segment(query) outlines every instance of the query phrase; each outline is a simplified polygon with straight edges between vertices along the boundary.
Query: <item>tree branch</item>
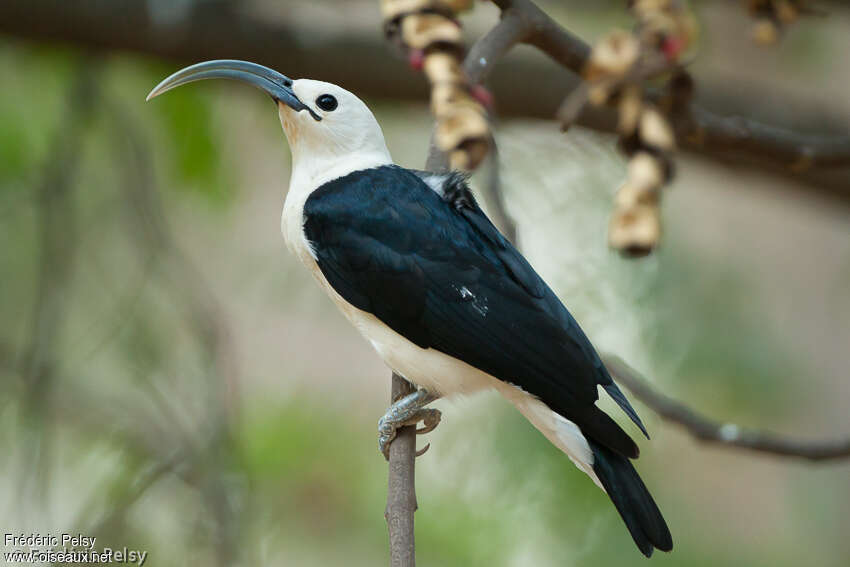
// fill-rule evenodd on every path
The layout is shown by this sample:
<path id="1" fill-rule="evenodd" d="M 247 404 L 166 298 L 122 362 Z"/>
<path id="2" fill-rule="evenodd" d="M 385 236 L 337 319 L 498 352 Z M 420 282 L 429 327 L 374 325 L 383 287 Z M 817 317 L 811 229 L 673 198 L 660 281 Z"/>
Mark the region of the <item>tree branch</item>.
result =
<path id="1" fill-rule="evenodd" d="M 683 146 L 692 149 L 708 149 L 715 152 L 737 153 L 774 162 L 779 166 L 798 173 L 814 168 L 850 167 L 850 136 L 819 136 L 796 132 L 788 129 L 764 124 L 747 118 L 735 116 L 721 116 L 692 103 L 690 110 L 690 121 L 684 125 L 687 133 L 685 138 L 680 140 Z"/>
<path id="2" fill-rule="evenodd" d="M 679 144 L 684 148 L 723 159 L 756 163 L 773 169 L 797 174 L 818 168 L 845 168 L 850 166 L 850 136 L 821 136 L 795 132 L 789 129 L 763 124 L 751 119 L 721 116 L 692 102 L 686 110 L 672 117 Z M 562 66 L 579 75 L 590 52 L 590 46 L 554 21 L 530 0 L 493 0 L 503 12 L 500 22 L 476 43 L 470 51 L 465 64 L 468 75 L 473 83 L 483 81 L 501 57 L 518 43 L 525 43 L 536 47 Z M 599 129 L 612 131 L 615 123 L 612 110 L 605 109 L 589 120 Z M 850 199 L 850 188 L 841 192 L 842 199 Z M 585 116 L 578 121 L 583 124 L 589 119 Z"/>
<path id="3" fill-rule="evenodd" d="M 591 49 L 588 44 L 564 28 L 544 12 L 532 0 L 492 0 L 502 10 L 503 18 L 508 18 L 519 23 L 523 28 L 524 42 L 537 48 L 562 66 L 578 74 L 581 70 L 590 54 Z"/>
<path id="4" fill-rule="evenodd" d="M 495 140 L 491 140 L 491 147 L 488 165 L 487 181 L 482 191 L 495 225 L 511 243 L 518 247 L 518 234 L 516 224 L 507 209 L 500 174 L 500 156 Z"/>
<path id="5" fill-rule="evenodd" d="M 823 461 L 850 458 L 850 438 L 828 441 L 804 441 L 791 439 L 769 432 L 744 429 L 733 423 L 723 423 L 709 418 L 654 390 L 647 381 L 618 357 L 609 355 L 604 357 L 604 363 L 613 376 L 616 382 L 626 387 L 632 394 L 665 420 L 679 425 L 698 441 L 786 457 L 795 457 L 812 461 Z"/>
<path id="6" fill-rule="evenodd" d="M 464 69 L 471 83 L 476 84 L 485 81 L 496 64 L 512 47 L 528 38 L 528 28 L 520 16 L 515 11 L 504 11 L 499 22 L 486 34 L 477 40 L 470 49 L 464 61 Z"/>
<path id="7" fill-rule="evenodd" d="M 390 549 L 390 567 L 415 567 L 415 548 L 414 513 L 417 508 L 415 485 L 416 425 L 400 428 L 389 448 L 389 465 L 387 502 L 385 516 L 388 528 Z M 414 387 L 398 374 L 392 373 L 391 404 L 414 391 Z"/>
<path id="8" fill-rule="evenodd" d="M 340 84 L 366 96 L 423 101 L 426 93 L 425 81 L 411 75 L 404 61 L 386 57 L 385 47 L 378 37 L 362 36 L 349 32 L 323 37 L 321 50 L 299 39 L 310 35 L 309 31 L 263 20 L 228 4 L 204 3 L 164 20 L 146 0 L 128 0 L 118 3 L 107 0 L 78 0 L 70 3 L 51 0 L 5 0 L 0 3 L 0 33 L 46 42 L 67 42 L 96 51 L 127 50 L 168 59 L 191 62 L 214 58 L 238 58 L 259 61 L 293 76 L 315 77 Z M 565 93 L 578 85 L 575 75 L 554 73 L 544 64 L 505 62 L 491 75 L 492 68 L 505 52 L 520 41 L 536 47 L 565 68 L 578 73 L 590 47 L 555 22 L 529 0 L 495 0 L 503 10 L 502 22 L 470 50 L 466 68 L 479 82 L 489 77 L 500 114 L 551 118 Z M 789 129 L 782 130 L 789 135 L 768 135 L 753 122 L 747 127 L 754 135 L 742 137 L 710 120 L 702 141 L 683 139 L 683 147 L 710 158 L 749 164 L 787 175 L 796 158 L 787 159 L 790 151 L 795 157 L 812 152 L 800 147 L 812 147 L 816 156 L 808 170 L 795 177 L 830 197 L 850 203 L 850 167 L 836 169 L 850 163 L 849 141 L 843 137 L 793 135 Z M 701 87 L 700 98 L 712 108 L 729 109 L 727 113 L 746 116 L 763 107 L 761 100 L 746 93 L 731 93 L 725 84 Z M 825 128 L 845 122 L 842 117 L 826 115 L 823 110 L 804 101 L 785 100 L 786 114 L 769 117 L 775 124 L 788 124 L 786 116 L 805 116 L 804 122 Z M 577 123 L 594 129 L 613 132 L 617 121 L 612 111 L 584 112 Z M 486 69 L 476 69 L 475 63 L 484 57 Z M 344 52 L 346 57 L 326 57 L 329 52 Z M 407 77 L 403 80 L 387 80 L 387 77 Z M 518 90 L 518 84 L 535 86 Z"/>

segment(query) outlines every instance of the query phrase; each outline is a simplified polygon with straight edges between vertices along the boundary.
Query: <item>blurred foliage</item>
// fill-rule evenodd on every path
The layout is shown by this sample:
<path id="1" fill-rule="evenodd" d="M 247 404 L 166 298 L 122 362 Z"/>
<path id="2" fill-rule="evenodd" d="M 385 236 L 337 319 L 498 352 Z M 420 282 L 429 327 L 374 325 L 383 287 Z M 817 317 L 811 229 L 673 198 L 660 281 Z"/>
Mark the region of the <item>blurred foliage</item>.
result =
<path id="1" fill-rule="evenodd" d="M 214 129 L 214 120 L 209 93 L 201 89 L 178 89 L 159 99 L 151 107 L 162 127 L 163 139 L 169 140 L 169 154 L 172 159 L 178 183 L 173 184 L 175 188 L 187 189 L 207 197 L 214 202 L 225 202 L 230 196 L 229 189 L 232 185 L 224 174 L 218 141 L 220 136 Z"/>
<path id="2" fill-rule="evenodd" d="M 634 297 L 636 301 L 646 305 L 657 317 L 657 331 L 649 347 L 670 364 L 687 370 L 687 374 L 677 373 L 676 384 L 691 399 L 700 400 L 700 407 L 709 413 L 726 412 L 730 420 L 780 417 L 791 403 L 806 393 L 796 388 L 792 377 L 802 375 L 803 369 L 777 345 L 782 341 L 761 324 L 750 300 L 755 292 L 740 275 L 722 267 L 708 274 L 700 270 L 695 260 L 670 247 L 659 251 L 665 269 L 655 280 L 653 285 Z M 721 300 L 723 309 L 715 308 Z"/>
<path id="3" fill-rule="evenodd" d="M 68 52 L 47 48 L 23 49 L 10 44 L 4 40 L 0 45 L 0 65 L 10 74 L 0 93 L 0 190 L 7 191 L 15 187 L 23 189 L 22 183 L 37 170 L 46 158 L 52 137 L 61 118 L 63 94 L 74 70 L 74 64 L 79 57 Z"/>
<path id="4" fill-rule="evenodd" d="M 43 282 L 45 210 L 37 197 L 68 121 L 69 96 L 84 55 L 1 40 L 0 70 L 7 79 L 0 92 L 0 426 L 0 522 L 18 532 L 78 531 L 99 537 L 98 545 L 141 547 L 151 552 L 147 565 L 377 565 L 386 561 L 386 466 L 376 449 L 375 422 L 383 401 L 379 387 L 351 382 L 360 370 L 344 356 L 369 347 L 337 332 L 343 321 L 293 263 L 285 263 L 275 224 L 286 172 L 285 145 L 267 101 L 255 92 L 235 100 L 213 85 L 181 88 L 144 105 L 144 95 L 176 66 L 115 55 L 101 59 L 93 118 L 82 130 L 62 222 L 68 277 L 54 280 L 46 306 L 58 309 L 42 350 L 35 347 Z M 658 385 L 711 414 L 753 425 L 799 423 L 833 385 L 808 382 L 812 369 L 764 321 L 749 274 L 699 255 L 673 238 L 657 257 L 640 264 L 624 262 L 606 250 L 604 234 L 611 194 L 624 167 L 608 138 L 572 131 L 566 138 L 549 124 L 504 124 L 498 135 L 509 202 L 520 223 L 523 246 L 595 340 L 649 370 Z M 418 462 L 417 554 L 422 565 L 617 565 L 643 562 L 607 498 L 505 402 L 484 396 L 444 406 L 444 423 L 430 437 L 433 449 Z M 850 559 L 844 532 L 850 502 L 845 465 L 817 469 L 700 449 L 641 409 L 655 438 L 638 465 L 668 517 L 677 547 L 673 554 L 652 558 L 658 565 L 846 565 Z M 399 163 L 421 165 L 430 119 L 425 108 L 385 102 L 375 107 Z M 301 369 L 336 359 L 340 377 L 301 376 Z M 32 391 L 25 378 L 33 358 L 51 379 Z M 611 21 L 591 11 L 578 15 L 604 30 Z M 259 197 L 234 188 L 278 184 Z M 302 346 L 297 361 L 287 358 L 286 341 Z M 623 14 L 613 0 L 596 9 Z M 270 233 L 276 246 L 256 247 Z M 268 222 L 268 234 L 250 231 Z"/>

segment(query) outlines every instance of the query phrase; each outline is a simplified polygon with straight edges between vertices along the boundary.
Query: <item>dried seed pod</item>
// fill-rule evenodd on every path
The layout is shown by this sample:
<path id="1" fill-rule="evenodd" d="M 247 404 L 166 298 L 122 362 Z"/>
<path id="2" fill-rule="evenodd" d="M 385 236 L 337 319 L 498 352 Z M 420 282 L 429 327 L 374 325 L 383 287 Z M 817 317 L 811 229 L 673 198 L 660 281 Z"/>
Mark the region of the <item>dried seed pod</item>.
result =
<path id="1" fill-rule="evenodd" d="M 786 25 L 795 22 L 800 14 L 799 9 L 795 4 L 788 0 L 775 0 L 774 6 L 775 13 L 778 20 L 781 24 Z"/>
<path id="2" fill-rule="evenodd" d="M 630 257 L 640 257 L 648 255 L 658 244 L 661 235 L 660 212 L 658 207 L 654 205 L 638 204 L 632 207 L 615 210 L 609 225 L 609 245 L 624 255 Z"/>
<path id="3" fill-rule="evenodd" d="M 659 203 L 661 187 L 673 176 L 670 152 L 675 148 L 675 136 L 670 124 L 656 104 L 661 104 L 667 114 L 686 112 L 693 88 L 689 75 L 680 72 L 674 75 L 665 97 L 658 103 L 647 102 L 642 84 L 643 80 L 671 67 L 692 42 L 696 34 L 696 22 L 682 0 L 630 0 L 628 5 L 637 21 L 635 32 L 626 36 L 620 32 L 610 35 L 594 47 L 583 75 L 592 83 L 587 86 L 588 99 L 596 105 L 616 103 L 618 111 L 618 147 L 630 157 L 627 179 L 618 190 L 609 227 L 609 245 L 628 256 L 644 256 L 658 245 L 661 232 Z"/>
<path id="4" fill-rule="evenodd" d="M 641 89 L 635 85 L 628 85 L 622 92 L 620 96 L 618 108 L 618 132 L 623 135 L 629 135 L 633 133 L 637 127 L 643 105 L 642 94 Z"/>
<path id="5" fill-rule="evenodd" d="M 469 10 L 473 7 L 474 0 L 442 0 L 439 2 L 443 4 L 454 13 L 458 13 L 463 12 Z"/>
<path id="6" fill-rule="evenodd" d="M 629 3 L 629 8 L 639 17 L 643 15 L 653 13 L 664 10 L 668 10 L 672 6 L 673 2 L 672 0 L 636 0 Z"/>
<path id="7" fill-rule="evenodd" d="M 658 244 L 661 232 L 660 221 L 660 189 L 670 176 L 669 165 L 664 157 L 647 151 L 637 151 L 629 162 L 626 180 L 619 189 L 614 201 L 614 209 L 609 226 L 609 245 L 623 254 L 630 257 L 644 256 L 651 252 Z"/>
<path id="8" fill-rule="evenodd" d="M 639 42 L 633 34 L 620 30 L 615 30 L 606 36 L 594 46 L 582 73 L 586 79 L 592 81 L 599 78 L 624 75 L 637 61 L 640 54 L 640 47 Z"/>
<path id="9" fill-rule="evenodd" d="M 489 151 L 489 142 L 485 139 L 478 139 L 464 142 L 460 147 L 454 150 L 449 153 L 449 163 L 451 169 L 464 170 L 473 170 L 483 161 Z"/>
<path id="10" fill-rule="evenodd" d="M 468 141 L 482 139 L 486 140 L 489 135 L 488 125 L 480 106 L 477 109 L 469 106 L 460 106 L 452 109 L 452 111 L 439 119 L 435 131 L 435 143 L 441 151 L 448 152 L 457 148 L 463 143 Z"/>
<path id="11" fill-rule="evenodd" d="M 760 18 L 753 24 L 752 31 L 753 40 L 762 45 L 772 45 L 776 43 L 779 37 L 779 28 L 774 20 L 767 18 Z"/>
<path id="12" fill-rule="evenodd" d="M 587 92 L 587 101 L 596 106 L 601 106 L 607 103 L 612 94 L 615 87 L 615 82 L 608 80 L 598 80 L 589 84 Z"/>
<path id="13" fill-rule="evenodd" d="M 615 210 L 623 210 L 632 208 L 641 205 L 657 205 L 659 201 L 659 193 L 657 189 L 651 189 L 641 188 L 631 182 L 631 180 L 627 180 L 618 190 L 614 200 Z"/>
<path id="14" fill-rule="evenodd" d="M 637 20 L 636 32 L 641 41 L 645 45 L 664 52 L 668 59 L 678 59 L 679 55 L 692 43 L 697 33 L 697 23 L 691 12 L 684 3 L 678 0 L 641 0 L 630 4 L 631 11 Z"/>
<path id="15" fill-rule="evenodd" d="M 472 90 L 462 68 L 463 47 L 460 26 L 454 18 L 455 12 L 470 8 L 473 0 L 381 0 L 387 37 L 405 49 L 412 67 L 423 70 L 431 86 L 431 109 L 437 121 L 433 142 L 441 151 L 447 153 L 453 168 L 473 169 L 482 161 L 488 150 L 490 133 L 484 109 L 471 95 L 475 94 L 484 100 L 489 98 L 489 93 Z"/>
<path id="16" fill-rule="evenodd" d="M 463 90 L 456 85 L 448 83 L 434 84 L 431 91 L 431 103 L 430 101 L 431 112 L 437 117 L 447 114 L 458 101 L 459 97 L 463 94 Z"/>
<path id="17" fill-rule="evenodd" d="M 382 16 L 385 22 L 396 19 L 408 14 L 427 12 L 436 12 L 448 15 L 455 13 L 451 6 L 454 2 L 447 0 L 381 0 L 380 4 Z"/>
<path id="18" fill-rule="evenodd" d="M 457 58 L 448 53 L 440 52 L 434 52 L 426 55 L 423 66 L 424 71 L 429 81 L 435 85 L 441 83 L 464 84 L 465 78 L 460 63 Z"/>
<path id="19" fill-rule="evenodd" d="M 443 15 L 435 13 L 422 13 L 405 15 L 401 22 L 401 37 L 407 47 L 414 49 L 426 49 L 437 44 L 444 44 L 460 48 L 461 44 L 461 31 L 456 22 Z"/>
<path id="20" fill-rule="evenodd" d="M 667 121 L 657 109 L 650 107 L 645 107 L 641 113 L 639 129 L 640 141 L 645 145 L 667 151 L 674 149 L 675 143 L 675 138 L 672 129 Z"/>
<path id="21" fill-rule="evenodd" d="M 665 180 L 665 171 L 664 164 L 654 155 L 647 152 L 637 152 L 629 162 L 627 176 L 629 185 L 642 192 L 653 191 L 661 187 Z"/>
<path id="22" fill-rule="evenodd" d="M 431 110 L 435 117 L 439 118 L 450 115 L 457 109 L 464 108 L 470 108 L 479 113 L 483 114 L 483 110 L 481 106 L 470 94 L 464 86 L 447 83 L 433 85 L 431 97 Z"/>
<path id="23" fill-rule="evenodd" d="M 676 18 L 671 14 L 667 12 L 653 12 L 646 15 L 641 21 L 639 25 L 641 39 L 646 43 L 658 47 L 664 39 L 669 36 L 677 35 L 678 29 L 678 24 Z"/>
<path id="24" fill-rule="evenodd" d="M 385 22 L 393 20 L 405 14 L 414 13 L 420 11 L 429 4 L 428 0 L 381 0 L 380 5 L 382 17 Z"/>
<path id="25" fill-rule="evenodd" d="M 752 37 L 758 43 L 764 45 L 771 45 L 776 43 L 785 27 L 796 21 L 803 13 L 818 13 L 807 5 L 807 0 L 748 0 L 749 13 L 755 20 L 752 27 Z"/>

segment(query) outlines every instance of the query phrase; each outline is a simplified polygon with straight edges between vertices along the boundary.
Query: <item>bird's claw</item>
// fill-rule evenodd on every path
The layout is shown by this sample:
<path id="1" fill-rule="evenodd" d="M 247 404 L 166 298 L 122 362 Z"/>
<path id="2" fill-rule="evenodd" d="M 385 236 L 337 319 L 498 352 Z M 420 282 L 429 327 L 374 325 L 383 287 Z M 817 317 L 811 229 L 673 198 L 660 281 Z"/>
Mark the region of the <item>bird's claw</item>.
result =
<path id="1" fill-rule="evenodd" d="M 379 437 L 378 444 L 381 452 L 389 461 L 389 446 L 395 438 L 399 428 L 423 422 L 423 427 L 416 429 L 416 434 L 424 434 L 434 430 L 441 421 L 441 412 L 437 409 L 421 407 L 437 398 L 425 390 L 418 390 L 393 404 L 379 421 L 378 426 Z M 423 455 L 430 445 L 426 445 L 423 449 L 417 452 L 417 456 Z"/>
<path id="2" fill-rule="evenodd" d="M 441 420 L 441 411 L 431 408 L 425 408 L 417 411 L 411 416 L 403 421 L 398 422 L 394 422 L 389 415 L 389 413 L 381 418 L 378 423 L 379 439 L 378 443 L 380 451 L 384 456 L 386 460 L 389 460 L 389 447 L 391 443 L 395 438 L 397 434 L 397 430 L 403 427 L 418 424 L 416 423 L 423 422 L 423 427 L 417 428 L 415 432 L 418 435 L 426 434 L 434 430 L 439 424 Z M 430 443 L 415 453 L 417 457 L 425 453 L 430 446 Z"/>
<path id="3" fill-rule="evenodd" d="M 389 445 L 396 436 L 396 430 L 397 428 L 387 421 L 387 417 L 386 415 L 379 420 L 378 425 L 379 439 L 378 441 L 379 449 L 384 456 L 386 460 L 389 460 Z"/>
<path id="4" fill-rule="evenodd" d="M 440 410 L 431 408 L 421 409 L 418 415 L 419 419 L 423 422 L 423 427 L 416 429 L 416 434 L 420 435 L 428 433 L 434 430 L 439 424 L 441 420 L 441 414 Z"/>

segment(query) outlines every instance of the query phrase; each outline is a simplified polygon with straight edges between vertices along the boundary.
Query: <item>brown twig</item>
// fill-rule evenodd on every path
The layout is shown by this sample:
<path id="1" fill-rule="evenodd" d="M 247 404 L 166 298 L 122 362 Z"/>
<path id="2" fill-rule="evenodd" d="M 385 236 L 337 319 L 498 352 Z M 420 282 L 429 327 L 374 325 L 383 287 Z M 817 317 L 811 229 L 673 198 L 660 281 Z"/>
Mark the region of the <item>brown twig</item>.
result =
<path id="1" fill-rule="evenodd" d="M 798 174 L 813 168 L 834 168 L 850 166 L 850 136 L 823 136 L 806 134 L 779 127 L 764 124 L 748 118 L 733 116 L 722 116 L 693 103 L 690 107 L 690 120 L 681 125 L 685 128 L 686 138 L 679 140 L 683 146 L 692 149 L 710 149 L 773 161 Z"/>
<path id="2" fill-rule="evenodd" d="M 401 427 L 389 447 L 388 490 L 385 517 L 388 527 L 390 550 L 390 567 L 415 567 L 415 557 L 414 513 L 417 508 L 415 485 L 416 425 Z M 392 373 L 391 404 L 414 391 L 414 387 L 398 374 Z"/>
<path id="3" fill-rule="evenodd" d="M 733 423 L 725 423 L 706 417 L 683 404 L 654 390 L 645 378 L 616 356 L 604 356 L 604 363 L 617 382 L 627 388 L 633 396 L 643 402 L 663 419 L 679 425 L 698 441 L 786 457 L 795 457 L 812 461 L 836 460 L 850 458 L 850 438 L 828 441 L 804 441 L 787 438 L 770 432 L 745 429 Z"/>
<path id="4" fill-rule="evenodd" d="M 513 11 L 502 12 L 501 20 L 490 31 L 475 42 L 470 49 L 464 61 L 464 69 L 470 81 L 474 84 L 480 83 L 484 81 L 500 59 L 517 44 L 523 41 L 528 35 L 528 29 L 519 15 Z"/>
<path id="5" fill-rule="evenodd" d="M 531 0 L 492 0 L 502 10 L 503 18 L 515 22 L 523 28 L 522 41 L 537 48 L 562 66 L 577 73 L 581 70 L 591 51 L 590 46 L 582 40 L 564 28 L 550 17 Z"/>
<path id="6" fill-rule="evenodd" d="M 507 210 L 500 174 L 500 155 L 494 139 L 490 143 L 491 148 L 488 165 L 487 182 L 484 186 L 483 192 L 484 198 L 496 226 L 513 245 L 518 246 L 518 234 L 516 224 Z"/>

